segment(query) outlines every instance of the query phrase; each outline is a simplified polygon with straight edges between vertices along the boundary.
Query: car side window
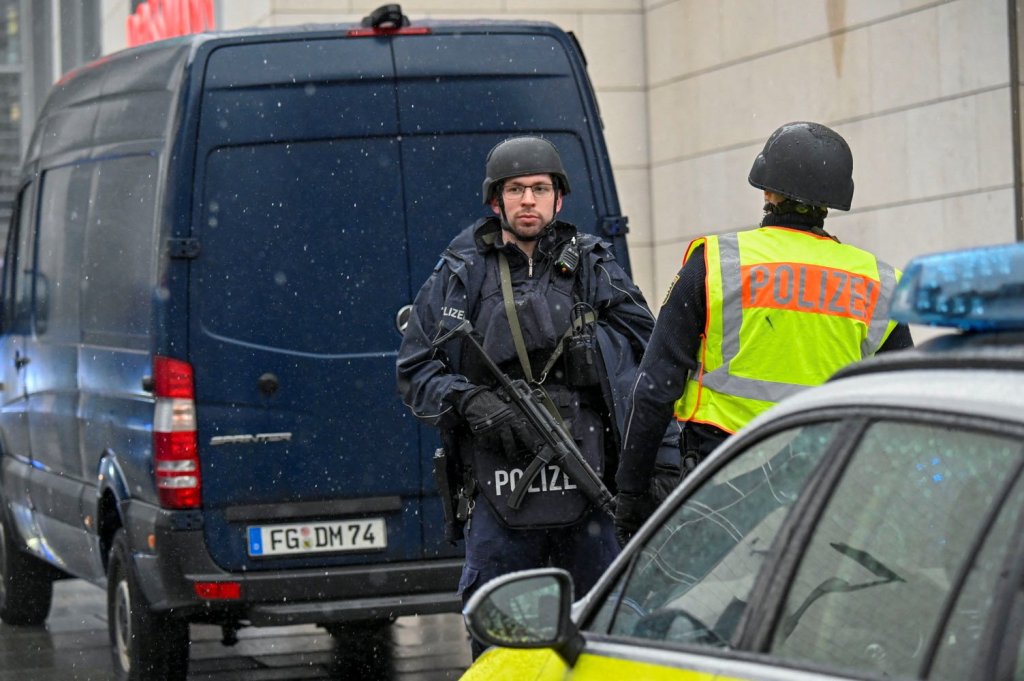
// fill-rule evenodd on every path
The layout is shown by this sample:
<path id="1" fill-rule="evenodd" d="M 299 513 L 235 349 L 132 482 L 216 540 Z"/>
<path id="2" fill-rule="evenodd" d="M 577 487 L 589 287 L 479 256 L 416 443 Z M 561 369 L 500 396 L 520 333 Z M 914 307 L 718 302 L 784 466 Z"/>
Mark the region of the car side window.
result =
<path id="1" fill-rule="evenodd" d="M 1018 464 L 1023 446 L 1011 438 L 942 425 L 886 421 L 874 423 L 866 430 L 814 530 L 789 589 L 770 649 L 774 655 L 885 675 L 915 675 L 921 670 L 929 640 L 934 634 L 951 585 L 1001 488 Z"/>
<path id="2" fill-rule="evenodd" d="M 139 155 L 100 160 L 95 164 L 93 188 L 90 194 L 82 268 L 81 324 L 87 342 L 110 343 L 121 346 L 147 348 L 146 332 L 151 322 L 157 253 L 154 247 L 158 157 Z M 111 267 L 110 262 L 118 262 L 118 267 Z"/>
<path id="3" fill-rule="evenodd" d="M 1020 509 L 1024 507 L 1024 476 L 1016 482 L 1013 492 L 1005 503 L 974 562 L 970 567 L 940 641 L 928 678 L 949 681 L 957 681 L 971 677 L 971 671 L 978 668 L 978 655 L 981 651 L 982 635 L 1002 577 L 1008 550 L 1012 551 L 1016 546 L 1014 539 L 1020 519 Z M 1018 671 L 1013 678 L 1024 681 L 1024 670 L 1018 654 Z"/>
<path id="4" fill-rule="evenodd" d="M 679 506 L 638 553 L 634 566 L 598 614 L 591 629 L 629 637 L 692 644 L 726 645 L 746 608 L 756 577 L 788 512 L 799 497 L 809 477 L 833 441 L 838 427 L 837 422 L 821 422 L 777 433 L 736 456 Z"/>
<path id="5" fill-rule="evenodd" d="M 89 282 L 82 282 L 81 266 L 82 256 L 82 239 L 90 204 L 90 189 L 92 182 L 92 170 L 90 165 L 65 165 L 46 172 L 42 177 L 38 233 L 36 290 L 35 299 L 35 331 L 39 336 L 73 342 L 79 341 L 79 288 Z"/>
<path id="6" fill-rule="evenodd" d="M 29 184 L 19 195 L 15 214 L 16 221 L 8 237 L 5 258 L 5 291 L 4 332 L 21 334 L 28 333 L 31 316 L 31 287 L 33 274 L 31 249 L 33 232 L 31 223 L 33 212 L 28 202 L 33 193 Z"/>

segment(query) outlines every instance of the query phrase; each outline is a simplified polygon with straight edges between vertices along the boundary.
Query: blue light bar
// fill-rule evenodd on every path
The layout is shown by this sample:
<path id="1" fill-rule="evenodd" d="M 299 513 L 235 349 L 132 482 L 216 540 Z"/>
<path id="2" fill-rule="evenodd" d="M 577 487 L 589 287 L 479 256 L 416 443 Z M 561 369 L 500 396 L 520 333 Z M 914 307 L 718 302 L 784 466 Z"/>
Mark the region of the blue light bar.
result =
<path id="1" fill-rule="evenodd" d="M 910 261 L 897 287 L 890 313 L 891 317 L 900 322 L 957 328 L 970 331 L 1003 330 L 1024 330 L 1024 242 L 1005 245 L 977 248 L 917 257 Z"/>

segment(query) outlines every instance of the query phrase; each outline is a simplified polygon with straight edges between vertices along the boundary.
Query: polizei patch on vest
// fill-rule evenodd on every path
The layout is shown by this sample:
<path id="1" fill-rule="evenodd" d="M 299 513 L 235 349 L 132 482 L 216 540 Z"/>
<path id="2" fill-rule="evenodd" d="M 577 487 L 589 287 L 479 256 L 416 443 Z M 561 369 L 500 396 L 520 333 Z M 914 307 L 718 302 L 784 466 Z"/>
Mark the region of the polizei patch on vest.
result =
<path id="1" fill-rule="evenodd" d="M 742 293 L 742 304 L 744 308 L 754 307 L 796 311 L 851 318 L 869 323 L 873 316 L 880 290 L 880 281 L 853 272 L 804 263 L 762 263 L 741 267 Z"/>
<path id="2" fill-rule="evenodd" d="M 526 493 L 553 492 L 562 492 L 578 488 L 557 465 L 552 464 L 541 467 L 528 488 Z M 522 478 L 523 470 L 516 468 L 510 470 L 498 469 L 494 470 L 494 486 L 496 496 L 500 497 L 504 494 L 513 492 Z"/>

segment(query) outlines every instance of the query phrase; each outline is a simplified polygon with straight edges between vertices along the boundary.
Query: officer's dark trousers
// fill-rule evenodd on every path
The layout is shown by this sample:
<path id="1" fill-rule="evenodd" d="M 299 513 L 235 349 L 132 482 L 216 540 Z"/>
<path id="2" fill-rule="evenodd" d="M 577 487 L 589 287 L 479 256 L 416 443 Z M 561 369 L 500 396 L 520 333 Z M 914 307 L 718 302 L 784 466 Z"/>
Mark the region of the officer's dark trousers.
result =
<path id="1" fill-rule="evenodd" d="M 464 604 L 479 587 L 491 579 L 514 571 L 543 567 L 557 567 L 565 569 L 572 575 L 574 583 L 574 598 L 580 598 L 593 586 L 604 570 L 618 554 L 619 547 L 614 535 L 614 525 L 610 516 L 596 510 L 579 522 L 569 527 L 529 530 L 511 529 L 501 524 L 486 500 L 478 499 L 468 528 L 465 533 L 466 558 L 459 587 Z M 472 646 L 474 659 L 485 649 L 474 640 Z"/>

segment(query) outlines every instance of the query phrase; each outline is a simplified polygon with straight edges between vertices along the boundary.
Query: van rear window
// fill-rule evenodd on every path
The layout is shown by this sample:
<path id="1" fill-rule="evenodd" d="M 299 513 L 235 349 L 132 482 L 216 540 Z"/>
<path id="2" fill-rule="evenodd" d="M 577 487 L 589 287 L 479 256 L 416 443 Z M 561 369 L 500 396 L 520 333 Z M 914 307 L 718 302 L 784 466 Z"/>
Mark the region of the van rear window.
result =
<path id="1" fill-rule="evenodd" d="M 409 299 L 404 224 L 397 211 L 402 190 L 398 143 L 393 139 L 353 139 L 221 147 L 207 155 L 200 235 L 201 250 L 193 283 L 193 296 L 204 332 L 223 341 L 283 351 L 324 355 L 394 351 L 393 314 L 380 314 L 380 309 L 397 311 Z"/>

